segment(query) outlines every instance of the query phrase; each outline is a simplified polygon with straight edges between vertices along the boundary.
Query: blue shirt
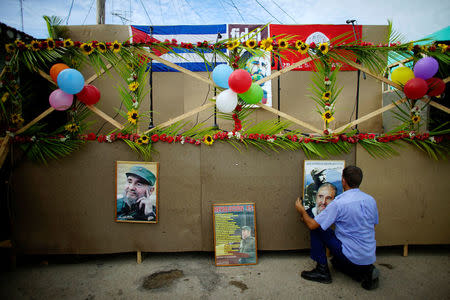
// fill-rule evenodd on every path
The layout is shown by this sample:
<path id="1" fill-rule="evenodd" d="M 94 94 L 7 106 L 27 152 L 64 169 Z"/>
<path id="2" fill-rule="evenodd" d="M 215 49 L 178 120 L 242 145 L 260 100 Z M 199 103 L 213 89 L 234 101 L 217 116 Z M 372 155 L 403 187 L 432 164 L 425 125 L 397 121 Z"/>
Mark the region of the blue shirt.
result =
<path id="1" fill-rule="evenodd" d="M 378 212 L 376 203 L 373 197 L 355 188 L 346 191 L 334 199 L 314 220 L 319 224 L 323 230 L 328 229 L 334 222 L 335 226 L 335 235 L 341 241 L 343 254 L 353 263 L 359 265 L 368 265 L 374 263 L 376 259 L 375 251 L 376 249 L 375 232 L 374 225 L 378 223 Z"/>

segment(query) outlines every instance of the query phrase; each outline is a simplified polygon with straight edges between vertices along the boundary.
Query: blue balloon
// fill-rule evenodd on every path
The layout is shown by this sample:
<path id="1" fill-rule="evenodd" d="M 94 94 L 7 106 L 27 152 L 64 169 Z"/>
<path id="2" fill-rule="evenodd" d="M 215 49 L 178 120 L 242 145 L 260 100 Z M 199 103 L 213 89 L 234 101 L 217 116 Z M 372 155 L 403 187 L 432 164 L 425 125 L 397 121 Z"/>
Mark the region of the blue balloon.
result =
<path id="1" fill-rule="evenodd" d="M 212 73 L 212 78 L 215 84 L 222 88 L 228 89 L 229 87 L 228 83 L 228 79 L 232 72 L 234 71 L 232 67 L 231 67 L 226 64 L 220 64 L 215 67 Z"/>
<path id="2" fill-rule="evenodd" d="M 59 88 L 63 91 L 68 94 L 76 94 L 80 92 L 84 87 L 85 82 L 83 75 L 78 71 L 74 69 L 65 69 L 58 74 L 57 79 L 57 83 Z"/>

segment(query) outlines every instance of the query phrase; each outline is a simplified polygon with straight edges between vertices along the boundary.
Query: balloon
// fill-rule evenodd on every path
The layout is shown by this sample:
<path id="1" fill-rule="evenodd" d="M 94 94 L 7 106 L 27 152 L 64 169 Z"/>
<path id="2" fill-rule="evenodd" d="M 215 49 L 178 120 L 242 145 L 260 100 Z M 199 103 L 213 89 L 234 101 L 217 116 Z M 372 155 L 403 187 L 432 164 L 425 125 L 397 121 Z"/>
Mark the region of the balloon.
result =
<path id="1" fill-rule="evenodd" d="M 100 99 L 101 94 L 100 93 L 100 92 L 95 86 L 91 85 L 85 85 L 81 92 L 77 94 L 76 95 L 78 100 L 83 103 L 87 105 L 93 105 L 97 103 Z"/>
<path id="2" fill-rule="evenodd" d="M 446 87 L 445 82 L 441 79 L 434 77 L 427 79 L 426 81 L 428 85 L 428 89 L 427 93 L 430 97 L 434 97 L 439 95 L 443 93 L 444 92 Z"/>
<path id="3" fill-rule="evenodd" d="M 233 71 L 228 80 L 229 87 L 236 93 L 243 93 L 247 91 L 250 87 L 252 83 L 252 79 L 250 74 L 248 71 L 241 69 L 236 69 L 238 70 Z"/>
<path id="4" fill-rule="evenodd" d="M 67 69 L 70 67 L 65 64 L 61 63 L 57 63 L 59 64 L 54 64 L 50 69 L 50 75 L 54 82 L 57 83 L 57 77 L 60 72 L 65 69 Z"/>
<path id="5" fill-rule="evenodd" d="M 391 77 L 392 81 L 396 83 L 401 85 L 405 85 L 410 79 L 414 78 L 414 73 L 410 68 L 404 67 L 398 67 L 392 72 Z"/>
<path id="6" fill-rule="evenodd" d="M 264 92 L 260 85 L 256 84 L 257 83 L 252 83 L 252 84 L 248 91 L 239 95 L 246 103 L 253 104 L 260 102 L 263 97 Z"/>
<path id="7" fill-rule="evenodd" d="M 220 64 L 215 67 L 212 73 L 212 78 L 215 84 L 222 88 L 229 89 L 228 80 L 230 76 L 232 72 L 233 74 L 233 68 L 232 68 L 226 64 Z"/>
<path id="8" fill-rule="evenodd" d="M 78 71 L 74 69 L 68 69 L 62 70 L 57 77 L 57 82 L 60 89 L 69 94 L 76 94 L 80 92 L 83 88 L 84 86 L 84 78 L 82 74 Z"/>
<path id="9" fill-rule="evenodd" d="M 437 73 L 439 66 L 437 60 L 431 57 L 425 57 L 417 61 L 417 62 L 414 67 L 414 73 L 415 77 L 421 78 L 426 80 L 432 77 Z"/>
<path id="10" fill-rule="evenodd" d="M 217 97 L 216 101 L 216 105 L 218 110 L 224 113 L 229 113 L 233 111 L 236 107 L 238 102 L 237 95 L 237 94 L 230 89 L 229 89 L 222 91 Z"/>
<path id="11" fill-rule="evenodd" d="M 407 98 L 415 100 L 415 99 L 419 99 L 426 95 L 426 94 L 428 90 L 428 85 L 424 79 L 420 78 L 412 78 L 414 79 L 410 79 L 405 85 L 404 88 L 404 92 Z"/>
<path id="12" fill-rule="evenodd" d="M 49 98 L 49 102 L 52 107 L 56 110 L 61 111 L 67 110 L 72 104 L 73 102 L 73 95 L 66 93 L 60 89 L 57 89 L 50 94 Z"/>

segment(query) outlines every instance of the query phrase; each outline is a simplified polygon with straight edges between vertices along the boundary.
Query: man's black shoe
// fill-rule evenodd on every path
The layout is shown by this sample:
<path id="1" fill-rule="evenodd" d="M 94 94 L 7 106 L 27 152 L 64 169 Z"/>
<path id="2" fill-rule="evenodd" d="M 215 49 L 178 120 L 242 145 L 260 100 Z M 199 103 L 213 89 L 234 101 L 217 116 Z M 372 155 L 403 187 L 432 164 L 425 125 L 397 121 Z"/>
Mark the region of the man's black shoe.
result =
<path id="1" fill-rule="evenodd" d="M 332 280 L 330 272 L 327 264 L 321 264 L 317 263 L 317 267 L 310 271 L 304 271 L 301 273 L 301 277 L 307 280 L 309 280 L 327 284 L 332 282 Z"/>
<path id="2" fill-rule="evenodd" d="M 376 267 L 372 265 L 368 273 L 362 281 L 361 285 L 364 289 L 368 290 L 372 290 L 377 288 L 379 285 L 379 271 Z"/>

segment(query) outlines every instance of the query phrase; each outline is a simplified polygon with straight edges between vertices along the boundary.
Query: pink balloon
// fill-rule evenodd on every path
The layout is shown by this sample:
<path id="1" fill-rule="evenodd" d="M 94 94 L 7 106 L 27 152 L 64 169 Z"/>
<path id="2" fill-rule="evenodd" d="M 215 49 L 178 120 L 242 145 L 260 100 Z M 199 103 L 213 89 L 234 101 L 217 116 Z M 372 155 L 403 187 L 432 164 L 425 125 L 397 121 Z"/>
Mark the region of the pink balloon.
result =
<path id="1" fill-rule="evenodd" d="M 57 89 L 50 94 L 49 98 L 49 102 L 50 104 L 55 110 L 62 111 L 66 110 L 72 105 L 73 101 L 73 95 L 71 94 L 66 93 L 60 89 Z"/>

